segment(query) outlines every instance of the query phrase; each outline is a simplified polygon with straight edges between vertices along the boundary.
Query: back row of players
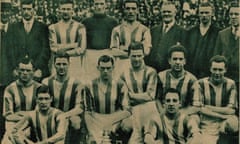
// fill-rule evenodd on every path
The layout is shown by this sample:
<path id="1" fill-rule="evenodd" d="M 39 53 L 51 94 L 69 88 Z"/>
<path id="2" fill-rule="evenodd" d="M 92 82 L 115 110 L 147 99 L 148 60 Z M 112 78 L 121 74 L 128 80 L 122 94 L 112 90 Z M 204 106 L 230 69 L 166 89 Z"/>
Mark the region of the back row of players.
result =
<path id="1" fill-rule="evenodd" d="M 117 132 L 123 137 L 131 137 L 129 141 L 134 143 L 149 142 L 154 139 L 160 141 L 172 141 L 185 143 L 188 139 L 185 133 L 188 129 L 188 136 L 199 137 L 200 132 L 207 137 L 208 142 L 216 143 L 219 133 L 237 132 L 237 118 L 233 116 L 237 109 L 236 86 L 233 80 L 223 77 L 227 69 L 227 59 L 222 56 L 214 56 L 210 61 L 210 76 L 206 74 L 209 70 L 199 70 L 195 72 L 204 73 L 209 77 L 198 80 L 191 73 L 186 71 L 183 67 L 186 63 L 186 49 L 179 44 L 173 45 L 179 41 L 183 38 L 183 30 L 174 24 L 174 5 L 170 3 L 162 4 L 162 9 L 164 25 L 153 28 L 151 35 L 148 28 L 136 21 L 137 1 L 126 1 L 124 5 L 126 10 L 126 22 L 116 27 L 109 33 L 113 35 L 106 38 L 104 27 L 112 21 L 100 12 L 104 9 L 104 1 L 96 0 L 95 4 L 97 12 L 95 16 L 86 20 L 87 34 L 83 25 L 71 20 L 72 3 L 68 1 L 61 3 L 60 8 L 62 15 L 62 21 L 49 27 L 50 46 L 53 55 L 48 68 L 46 64 L 49 60 L 47 52 L 48 41 L 44 41 L 48 36 L 40 33 L 42 24 L 38 23 L 32 19 L 33 3 L 22 3 L 23 17 L 23 23 L 9 26 L 9 33 L 6 33 L 6 45 L 8 49 L 7 56 L 9 67 L 17 65 L 16 73 L 19 77 L 4 90 L 4 114 L 8 128 L 5 139 L 14 142 L 21 143 L 21 141 L 36 141 L 44 143 L 55 143 L 60 140 L 66 143 L 79 143 L 85 138 L 80 125 L 82 117 L 78 115 L 85 111 L 93 111 L 104 114 L 108 114 L 120 110 L 129 110 L 138 105 L 143 105 L 138 108 L 133 108 L 133 115 L 121 122 Z M 220 32 L 217 49 L 219 54 L 224 54 L 230 62 L 231 76 L 238 80 L 238 69 L 239 65 L 235 65 L 238 61 L 238 45 L 239 37 L 237 36 L 239 19 L 239 5 L 232 5 L 230 12 L 232 19 L 232 27 Z M 195 58 L 200 54 L 204 44 L 208 46 L 216 42 L 206 42 L 212 38 L 209 31 L 211 22 L 204 26 L 204 21 L 210 20 L 208 13 L 213 8 L 208 3 L 200 4 L 199 13 L 203 15 L 202 22 L 196 30 L 200 33 L 199 47 L 193 47 L 190 57 Z M 22 126 L 22 122 L 29 121 L 33 135 L 30 139 L 18 135 L 21 130 L 18 126 Z M 32 76 L 46 77 L 49 67 L 52 71 L 52 76 L 43 80 L 42 83 L 49 86 L 47 88 L 34 81 Z M 85 50 L 86 44 L 102 45 L 108 42 L 110 43 L 112 50 L 98 50 L 106 47 L 95 48 L 91 47 Z M 207 64 L 199 59 L 195 64 L 191 58 L 192 66 L 200 67 L 203 62 L 205 68 Z M 183 112 L 190 116 L 186 118 L 179 115 L 178 109 L 181 103 Z M 154 115 L 165 114 L 160 120 L 150 115 L 150 111 L 156 111 Z M 67 118 L 69 122 L 68 132 L 65 138 L 64 124 Z M 144 61 L 144 55 L 146 63 L 161 71 L 157 77 L 156 70 L 146 65 Z M 55 108 L 61 109 L 64 113 L 49 108 L 51 101 Z M 37 102 L 38 108 L 32 113 L 24 112 L 34 109 Z M 196 44 L 196 40 L 189 40 L 187 45 Z M 16 62 L 17 57 L 24 57 L 27 53 L 28 57 Z M 91 134 L 97 142 L 98 137 L 94 132 L 95 128 Z M 12 135 L 11 126 L 15 128 L 17 135 Z M 205 58 L 208 53 L 212 57 L 211 52 L 205 52 L 201 58 Z M 49 93 L 49 98 L 41 97 L 43 93 Z M 86 34 L 92 35 L 86 42 Z M 196 117 L 195 113 L 200 113 L 200 119 Z M 206 50 L 214 51 L 213 46 Z M 88 82 L 85 77 L 94 79 Z M 171 69 L 165 70 L 170 63 Z M 157 99 L 155 108 L 155 102 L 146 103 Z M 90 29 L 98 27 L 97 31 Z M 186 120 L 192 123 L 186 125 Z M 105 21 L 98 23 L 101 18 Z M 122 138 L 125 144 L 126 138 Z M 119 76 L 120 80 L 114 79 Z M 225 41 L 225 37 L 230 41 Z M 144 126 L 144 131 L 140 130 Z M 88 25 L 90 30 L 88 34 Z M 134 123 L 136 127 L 132 128 Z M 19 121 L 18 125 L 14 124 Z M 104 55 L 109 54 L 115 56 Z M 199 128 L 199 121 L 201 130 Z"/>

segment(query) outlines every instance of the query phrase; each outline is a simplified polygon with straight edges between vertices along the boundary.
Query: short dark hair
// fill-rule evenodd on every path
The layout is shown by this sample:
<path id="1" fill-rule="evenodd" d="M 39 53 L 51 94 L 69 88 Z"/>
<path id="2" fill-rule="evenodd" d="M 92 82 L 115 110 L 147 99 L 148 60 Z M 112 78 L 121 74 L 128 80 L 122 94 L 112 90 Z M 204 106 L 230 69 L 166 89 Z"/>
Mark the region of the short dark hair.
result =
<path id="1" fill-rule="evenodd" d="M 66 58 L 69 62 L 70 57 L 67 55 L 55 55 L 54 58 L 54 63 L 55 63 L 57 58 Z"/>
<path id="2" fill-rule="evenodd" d="M 126 6 L 126 3 L 136 3 L 137 7 L 139 7 L 139 3 L 138 0 L 125 0 L 123 3 L 123 8 L 127 7 Z"/>
<path id="3" fill-rule="evenodd" d="M 211 68 L 212 64 L 212 62 L 214 62 L 221 63 L 221 62 L 225 63 L 225 67 L 227 68 L 228 61 L 227 60 L 225 56 L 220 55 L 216 55 L 214 56 L 210 59 L 210 63 L 209 63 Z"/>
<path id="4" fill-rule="evenodd" d="M 35 5 L 34 0 L 21 0 L 21 6 L 24 5 L 28 5 L 32 4 L 32 5 L 34 9 Z"/>
<path id="5" fill-rule="evenodd" d="M 30 56 L 26 56 L 21 58 L 18 60 L 18 62 L 17 66 L 18 68 L 20 63 L 25 64 L 30 64 L 28 63 L 32 64 L 34 70 L 35 66 L 35 65 L 32 59 L 30 58 L 28 57 Z"/>
<path id="6" fill-rule="evenodd" d="M 60 6 L 62 4 L 74 4 L 73 0 L 60 0 L 60 4 L 59 2 Z"/>
<path id="7" fill-rule="evenodd" d="M 133 50 L 142 50 L 144 54 L 144 47 L 142 43 L 140 42 L 134 42 L 130 43 L 130 44 L 128 48 L 128 55 L 130 55 L 132 49 Z"/>
<path id="8" fill-rule="evenodd" d="M 229 4 L 229 11 L 230 9 L 230 8 L 235 7 L 235 8 L 239 8 L 240 6 L 238 1 L 231 1 Z"/>
<path id="9" fill-rule="evenodd" d="M 102 55 L 98 60 L 98 65 L 100 65 L 100 62 L 105 62 L 103 63 L 111 62 L 112 64 L 113 65 L 114 65 L 114 61 L 113 57 L 112 57 L 108 55 Z"/>
<path id="10" fill-rule="evenodd" d="M 183 52 L 184 54 L 185 59 L 187 56 L 187 52 L 184 46 L 179 43 L 177 43 L 177 44 L 170 47 L 168 51 L 168 58 L 171 58 L 173 52 Z"/>
<path id="11" fill-rule="evenodd" d="M 180 101 L 180 95 L 181 95 L 179 91 L 178 90 L 173 88 L 171 88 L 167 89 L 165 92 L 164 90 L 163 96 L 163 100 L 165 100 L 167 94 L 170 93 L 177 93 Z"/>
<path id="12" fill-rule="evenodd" d="M 46 85 L 43 84 L 37 88 L 36 93 L 37 98 L 39 94 L 44 93 L 48 93 L 50 96 L 51 98 L 50 92 L 50 88 Z"/>
<path id="13" fill-rule="evenodd" d="M 201 7 L 211 7 L 214 12 L 215 8 L 214 5 L 210 2 L 202 2 L 204 3 L 200 3 L 198 7 L 198 9 Z"/>
<path id="14" fill-rule="evenodd" d="M 163 6 L 171 5 L 175 6 L 176 9 L 176 7 L 175 3 L 171 1 L 166 1 L 168 2 L 162 2 L 160 6 L 160 11 Z"/>

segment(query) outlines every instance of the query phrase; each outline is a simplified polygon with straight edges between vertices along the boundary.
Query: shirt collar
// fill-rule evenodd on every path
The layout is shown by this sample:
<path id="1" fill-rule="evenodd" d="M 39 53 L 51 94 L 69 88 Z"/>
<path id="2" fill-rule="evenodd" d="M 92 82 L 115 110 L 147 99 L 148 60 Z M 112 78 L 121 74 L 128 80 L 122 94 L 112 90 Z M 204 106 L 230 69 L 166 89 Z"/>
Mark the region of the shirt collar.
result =
<path id="1" fill-rule="evenodd" d="M 135 21 L 130 25 L 127 21 L 123 21 L 123 23 L 121 23 L 125 26 L 138 26 L 140 23 L 141 22 Z"/>
<path id="2" fill-rule="evenodd" d="M 25 87 L 29 87 L 33 85 L 33 80 L 32 80 L 28 83 L 25 85 L 21 82 L 18 80 L 17 79 L 16 83 L 18 86 Z"/>
<path id="3" fill-rule="evenodd" d="M 8 24 L 8 22 L 4 24 L 5 23 L 0 22 L 1 27 L 3 24 L 4 26 L 4 32 L 7 32 L 9 22 Z"/>
<path id="4" fill-rule="evenodd" d="M 31 25 L 33 25 L 34 19 L 33 17 L 32 19 L 28 21 L 24 19 L 23 20 L 24 25 L 28 23 Z"/>
<path id="5" fill-rule="evenodd" d="M 167 24 L 165 23 L 163 23 L 163 27 L 166 27 L 164 26 L 168 25 L 168 29 L 167 27 L 168 31 L 175 23 L 174 19 L 173 21 Z"/>

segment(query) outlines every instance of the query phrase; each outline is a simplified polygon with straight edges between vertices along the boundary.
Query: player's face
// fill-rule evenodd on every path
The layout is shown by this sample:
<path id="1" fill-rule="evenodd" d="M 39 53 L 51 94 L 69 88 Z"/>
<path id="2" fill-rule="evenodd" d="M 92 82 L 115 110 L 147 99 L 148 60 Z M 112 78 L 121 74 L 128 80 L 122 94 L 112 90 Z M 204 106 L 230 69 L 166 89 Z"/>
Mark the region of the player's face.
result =
<path id="1" fill-rule="evenodd" d="M 73 4 L 69 4 L 71 3 L 67 4 L 61 4 L 60 7 L 59 11 L 60 11 L 62 19 L 65 21 L 69 21 L 72 17 L 73 13 Z"/>
<path id="2" fill-rule="evenodd" d="M 140 68 L 142 66 L 143 62 L 144 55 L 143 50 L 139 49 L 141 50 L 131 50 L 130 53 L 130 59 L 132 67 L 136 69 Z"/>
<path id="3" fill-rule="evenodd" d="M 219 83 L 220 82 L 222 81 L 225 73 L 226 73 L 226 69 L 225 64 L 224 62 L 212 62 L 211 69 L 210 67 L 211 76 L 212 80 Z"/>
<path id="4" fill-rule="evenodd" d="M 177 93 L 167 93 L 165 97 L 164 105 L 167 113 L 172 114 L 173 114 L 177 113 L 181 105 L 180 102 L 179 97 Z"/>
<path id="5" fill-rule="evenodd" d="M 33 4 L 23 4 L 22 7 L 22 17 L 26 20 L 28 21 L 32 19 L 34 15 L 34 11 Z"/>
<path id="6" fill-rule="evenodd" d="M 10 9 L 2 9 L 1 12 L 1 22 L 3 23 L 7 23 L 9 19 L 11 11 L 10 13 Z"/>
<path id="7" fill-rule="evenodd" d="M 234 26 L 239 26 L 240 20 L 240 8 L 238 7 L 234 7 L 230 8 L 230 11 L 229 12 L 231 24 Z"/>
<path id="8" fill-rule="evenodd" d="M 211 7 L 210 6 L 208 7 L 199 7 L 199 16 L 200 22 L 204 24 L 208 24 L 210 22 L 213 15 L 213 11 Z"/>
<path id="9" fill-rule="evenodd" d="M 171 67 L 172 70 L 177 72 L 181 72 L 184 68 L 184 66 L 186 62 L 184 55 L 184 53 L 182 52 L 173 52 L 170 59 L 169 58 L 169 63 Z"/>
<path id="10" fill-rule="evenodd" d="M 94 13 L 97 14 L 104 14 L 105 13 L 106 5 L 105 0 L 94 0 Z"/>
<path id="11" fill-rule="evenodd" d="M 18 69 L 19 80 L 24 83 L 27 83 L 31 81 L 33 77 L 34 73 L 33 66 L 31 63 L 27 64 L 20 63 Z"/>
<path id="12" fill-rule="evenodd" d="M 55 67 L 57 75 L 62 76 L 68 75 L 67 74 L 68 72 L 69 62 L 67 58 L 56 58 L 55 63 Z"/>
<path id="13" fill-rule="evenodd" d="M 38 93 L 37 102 L 38 106 L 40 111 L 45 111 L 49 109 L 51 105 L 52 100 L 51 96 L 47 93 L 40 93 L 39 95 Z"/>
<path id="14" fill-rule="evenodd" d="M 99 66 L 98 64 L 98 69 L 100 73 L 100 77 L 104 80 L 108 80 L 111 79 L 112 75 L 113 67 L 112 63 L 110 61 L 108 62 L 100 62 Z"/>
<path id="15" fill-rule="evenodd" d="M 176 14 L 176 9 L 174 5 L 170 4 L 168 5 L 163 5 L 161 9 L 161 13 L 163 20 L 163 22 L 167 24 L 172 22 L 173 21 L 174 21 Z"/>
<path id="16" fill-rule="evenodd" d="M 133 2 L 128 2 L 126 3 L 125 4 L 125 8 L 124 9 L 126 21 L 131 22 L 135 21 L 137 19 L 138 9 L 137 4 Z"/>

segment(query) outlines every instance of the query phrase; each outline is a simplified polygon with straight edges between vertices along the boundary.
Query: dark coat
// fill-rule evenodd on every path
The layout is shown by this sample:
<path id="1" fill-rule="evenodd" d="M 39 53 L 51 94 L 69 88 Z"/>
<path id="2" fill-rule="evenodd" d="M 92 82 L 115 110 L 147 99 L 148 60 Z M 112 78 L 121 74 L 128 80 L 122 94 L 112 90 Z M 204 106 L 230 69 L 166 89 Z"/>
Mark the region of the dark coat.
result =
<path id="1" fill-rule="evenodd" d="M 183 42 L 185 35 L 185 30 L 179 26 L 175 24 L 172 26 L 166 34 L 163 34 L 162 30 L 163 28 L 163 24 L 159 24 L 161 25 L 156 26 L 151 29 L 152 44 L 152 48 L 150 54 L 145 59 L 146 64 L 151 66 L 155 68 L 158 72 L 166 69 L 169 68 L 168 61 L 167 52 L 168 54 L 168 49 L 172 46 L 176 44 L 179 42 L 184 45 Z"/>
<path id="2" fill-rule="evenodd" d="M 204 77 L 209 76 L 209 61 L 213 54 L 218 33 L 220 29 L 213 25 L 210 26 L 208 30 L 204 36 L 201 35 L 200 30 L 200 26 L 198 25 L 187 31 L 187 33 L 185 43 L 188 52 L 187 65 L 187 69 L 193 73 L 196 77 L 200 78 Z"/>
<path id="3" fill-rule="evenodd" d="M 230 27 L 227 28 L 219 32 L 217 39 L 215 48 L 214 53 L 214 54 L 218 54 L 223 55 L 227 58 L 228 62 L 228 66 L 226 76 L 227 76 L 234 80 L 238 83 L 239 81 L 239 39 L 240 41 L 239 36 L 236 40 L 235 37 L 232 33 L 232 28 Z"/>
<path id="4" fill-rule="evenodd" d="M 8 43 L 11 56 L 9 59 L 11 62 L 11 69 L 13 69 L 17 66 L 18 60 L 22 58 L 27 55 L 32 59 L 36 68 L 36 69 L 40 69 L 42 71 L 43 77 L 45 77 L 49 75 L 48 64 L 48 62 L 50 58 L 50 50 L 48 36 L 49 35 L 48 28 L 46 25 L 35 20 L 34 21 L 31 31 L 27 34 L 25 31 L 23 22 L 18 22 L 9 27 L 10 36 Z"/>
<path id="5" fill-rule="evenodd" d="M 0 57 L 0 85 L 4 86 L 8 85 L 11 81 L 12 79 L 13 81 L 13 73 L 14 72 L 10 71 L 9 66 L 9 59 L 8 59 L 10 55 L 9 54 L 9 47 L 7 47 L 7 42 L 9 38 L 8 37 L 9 33 L 8 29 L 5 33 L 5 31 L 1 31 L 1 40 Z M 9 23 L 8 27 L 10 25 Z"/>

